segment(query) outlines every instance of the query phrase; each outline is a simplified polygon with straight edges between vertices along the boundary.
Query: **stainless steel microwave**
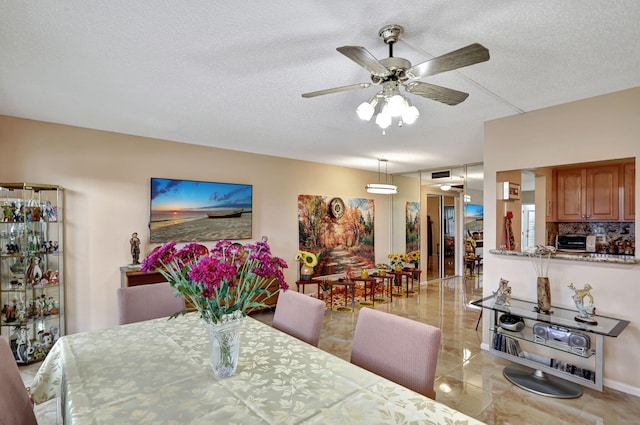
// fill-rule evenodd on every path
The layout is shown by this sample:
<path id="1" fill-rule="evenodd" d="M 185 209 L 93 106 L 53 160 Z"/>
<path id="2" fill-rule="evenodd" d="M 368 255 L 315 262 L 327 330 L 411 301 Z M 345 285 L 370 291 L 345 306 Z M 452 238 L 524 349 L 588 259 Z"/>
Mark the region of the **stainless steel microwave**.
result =
<path id="1" fill-rule="evenodd" d="M 596 251 L 596 237 L 593 235 L 558 235 L 556 238 L 556 248 L 558 251 L 583 253 Z"/>

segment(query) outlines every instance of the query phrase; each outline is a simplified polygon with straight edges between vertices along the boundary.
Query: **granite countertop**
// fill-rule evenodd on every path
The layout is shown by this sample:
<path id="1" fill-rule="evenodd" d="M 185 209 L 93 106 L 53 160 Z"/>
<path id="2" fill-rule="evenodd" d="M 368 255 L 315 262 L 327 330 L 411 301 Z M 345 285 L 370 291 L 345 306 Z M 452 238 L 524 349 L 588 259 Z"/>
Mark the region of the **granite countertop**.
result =
<path id="1" fill-rule="evenodd" d="M 640 264 L 640 259 L 634 256 L 628 255 L 601 254 L 597 253 L 580 253 L 558 252 L 551 255 L 552 260 L 553 259 L 588 262 L 608 263 L 621 264 L 630 264 L 628 265 Z M 532 252 L 525 252 L 494 249 L 488 251 L 493 254 L 509 256 L 530 257 L 536 257 L 537 255 Z"/>

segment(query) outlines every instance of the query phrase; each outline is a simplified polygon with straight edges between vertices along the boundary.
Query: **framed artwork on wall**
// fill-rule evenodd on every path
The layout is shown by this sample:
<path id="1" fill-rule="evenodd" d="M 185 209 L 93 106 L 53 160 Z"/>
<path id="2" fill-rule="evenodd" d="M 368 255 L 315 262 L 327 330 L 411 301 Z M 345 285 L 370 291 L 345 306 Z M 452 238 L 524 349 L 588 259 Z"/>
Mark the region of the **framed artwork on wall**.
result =
<path id="1" fill-rule="evenodd" d="M 420 203 L 415 201 L 411 202 L 406 202 L 406 253 L 419 250 L 420 248 Z"/>
<path id="2" fill-rule="evenodd" d="M 321 276 L 346 272 L 348 268 L 359 270 L 363 268 L 373 268 L 375 263 L 374 246 L 374 199 L 358 198 L 346 198 L 311 195 L 298 195 L 298 204 L 299 249 L 316 254 L 318 258 L 318 264 L 314 269 L 313 276 Z"/>
<path id="3" fill-rule="evenodd" d="M 520 200 L 520 185 L 518 184 L 507 182 L 501 182 L 496 185 L 498 186 L 497 191 L 497 200 Z"/>
<path id="4" fill-rule="evenodd" d="M 175 179 L 151 178 L 150 191 L 150 243 L 206 241 L 248 239 L 252 238 L 252 185 Z"/>

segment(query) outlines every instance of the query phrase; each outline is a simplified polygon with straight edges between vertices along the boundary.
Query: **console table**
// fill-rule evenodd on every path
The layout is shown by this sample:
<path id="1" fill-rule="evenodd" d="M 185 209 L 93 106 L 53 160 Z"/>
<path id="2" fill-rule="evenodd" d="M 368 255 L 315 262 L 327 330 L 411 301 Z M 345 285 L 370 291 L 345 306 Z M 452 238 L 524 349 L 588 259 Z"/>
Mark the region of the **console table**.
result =
<path id="1" fill-rule="evenodd" d="M 355 312 L 355 287 L 356 283 L 352 281 L 340 280 L 330 280 L 332 281 L 327 281 L 330 285 L 330 309 L 333 309 L 333 288 L 336 286 L 345 286 L 345 297 L 344 304 L 346 307 L 350 291 L 351 295 L 351 310 Z"/>
<path id="2" fill-rule="evenodd" d="M 157 283 L 166 282 L 166 279 L 158 271 L 144 272 L 141 271 L 139 266 L 126 266 L 120 267 L 121 277 L 121 287 L 133 286 Z"/>
<path id="3" fill-rule="evenodd" d="M 301 285 L 302 287 L 302 293 L 304 293 L 306 284 L 307 285 L 316 285 L 317 287 L 317 295 L 319 300 L 320 291 L 320 287 L 323 282 L 322 280 L 318 279 L 310 279 L 308 280 L 300 280 L 296 281 L 296 288 L 297 292 L 301 292 L 300 289 Z"/>
<path id="4" fill-rule="evenodd" d="M 371 276 L 381 281 L 383 286 L 383 293 L 385 290 L 391 301 L 393 301 L 393 288 L 395 279 L 395 275 L 389 274 L 382 275 L 378 273 L 373 273 Z"/>
<path id="5" fill-rule="evenodd" d="M 375 305 L 375 287 L 379 281 L 373 277 L 354 277 L 350 279 L 356 282 L 363 282 L 364 286 L 364 299 L 366 302 L 368 293 L 367 288 L 369 285 L 371 288 L 371 294 L 370 296 L 372 304 Z"/>
<path id="6" fill-rule="evenodd" d="M 406 297 L 409 298 L 409 284 L 411 281 L 412 289 L 413 291 L 413 284 L 415 273 L 414 271 L 387 271 L 387 273 L 396 277 L 395 282 L 399 288 L 401 296 L 401 293 L 403 276 L 406 284 Z M 420 271 L 417 271 L 419 277 Z"/>
<path id="7" fill-rule="evenodd" d="M 514 299 L 510 299 L 510 305 L 495 304 L 495 298 L 491 296 L 471 303 L 492 311 L 490 325 L 492 340 L 489 351 L 496 356 L 524 365 L 526 368 L 507 366 L 503 371 L 504 376 L 517 386 L 538 394 L 560 398 L 575 398 L 583 394 L 579 384 L 599 391 L 603 391 L 604 349 L 604 337 L 616 337 L 629 325 L 628 321 L 602 316 L 592 316 L 598 324 L 590 325 L 576 321 L 577 311 L 553 306 L 550 314 L 537 313 L 534 309 L 538 303 Z M 510 339 L 538 344 L 585 359 L 595 357 L 593 371 L 588 370 L 581 375 L 575 373 L 577 368 L 559 369 L 547 364 L 513 354 L 513 350 L 502 351 L 502 339 Z M 504 313 L 521 317 L 526 325 L 521 331 L 508 330 L 500 326 L 499 317 Z M 583 336 L 595 339 L 595 349 L 591 345 L 584 347 Z M 566 336 L 568 332 L 574 332 L 575 339 Z M 537 331 L 532 328 L 538 322 Z M 547 334 L 545 330 L 554 331 Z"/>

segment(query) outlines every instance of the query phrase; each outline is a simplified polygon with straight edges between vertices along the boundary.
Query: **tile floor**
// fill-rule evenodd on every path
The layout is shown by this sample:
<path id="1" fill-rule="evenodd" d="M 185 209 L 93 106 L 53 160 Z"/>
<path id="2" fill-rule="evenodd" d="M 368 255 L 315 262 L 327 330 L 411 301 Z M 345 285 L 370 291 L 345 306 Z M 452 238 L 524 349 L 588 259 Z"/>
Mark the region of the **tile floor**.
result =
<path id="1" fill-rule="evenodd" d="M 481 290 L 477 279 L 454 278 L 422 284 L 419 297 L 403 298 L 395 297 L 392 303 L 376 304 L 375 308 L 434 325 L 442 328 L 441 350 L 436 373 L 436 400 L 488 424 L 548 425 L 557 424 L 631 425 L 640 423 L 640 398 L 606 388 L 603 393 L 585 388 L 582 397 L 567 400 L 544 397 L 521 389 L 508 382 L 502 375 L 502 368 L 511 363 L 496 357 L 480 349 L 481 329 L 475 331 L 479 310 L 467 307 L 468 301 L 481 298 Z M 354 328 L 357 318 L 357 309 L 354 315 L 327 311 L 318 347 L 344 359 L 349 359 Z M 35 407 L 40 425 L 60 423 L 57 413 L 57 401 L 53 400 Z M 20 368 L 27 386 L 37 369 L 38 364 Z M 272 320 L 273 312 L 265 312 L 253 316 L 269 324 Z"/>

